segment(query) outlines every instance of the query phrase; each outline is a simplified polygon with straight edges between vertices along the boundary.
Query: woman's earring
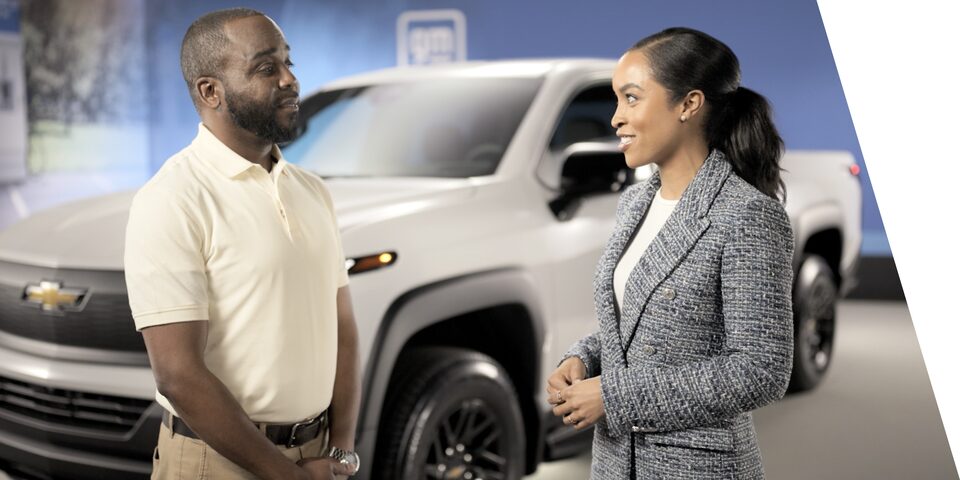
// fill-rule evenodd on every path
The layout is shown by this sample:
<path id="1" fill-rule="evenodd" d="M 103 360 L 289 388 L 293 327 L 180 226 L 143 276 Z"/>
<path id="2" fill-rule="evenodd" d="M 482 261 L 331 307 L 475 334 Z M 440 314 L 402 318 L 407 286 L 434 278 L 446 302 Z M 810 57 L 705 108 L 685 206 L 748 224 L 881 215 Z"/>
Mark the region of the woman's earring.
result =
<path id="1" fill-rule="evenodd" d="M 682 123 L 686 121 L 687 119 L 686 115 L 681 115 L 680 118 L 680 122 Z"/>

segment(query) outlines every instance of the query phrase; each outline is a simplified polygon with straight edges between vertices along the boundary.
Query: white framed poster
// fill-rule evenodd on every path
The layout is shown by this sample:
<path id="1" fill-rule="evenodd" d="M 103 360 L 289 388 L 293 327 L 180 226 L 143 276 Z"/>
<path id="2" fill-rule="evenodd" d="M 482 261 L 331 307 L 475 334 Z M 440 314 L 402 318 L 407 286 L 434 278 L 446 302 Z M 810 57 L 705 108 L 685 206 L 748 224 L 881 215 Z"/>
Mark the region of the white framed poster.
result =
<path id="1" fill-rule="evenodd" d="M 427 65 L 466 61 L 466 18 L 462 11 L 453 9 L 435 10 L 406 11 L 399 16 L 397 22 L 397 64 L 402 66 L 407 65 Z"/>

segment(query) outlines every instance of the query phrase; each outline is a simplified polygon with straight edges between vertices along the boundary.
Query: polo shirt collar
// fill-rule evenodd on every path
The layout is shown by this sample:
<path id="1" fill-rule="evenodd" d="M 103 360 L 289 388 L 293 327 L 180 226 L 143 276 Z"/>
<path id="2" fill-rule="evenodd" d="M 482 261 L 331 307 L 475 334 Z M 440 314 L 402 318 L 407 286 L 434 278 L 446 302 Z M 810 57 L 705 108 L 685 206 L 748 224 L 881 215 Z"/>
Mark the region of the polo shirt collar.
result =
<path id="1" fill-rule="evenodd" d="M 233 179 L 252 168 L 260 166 L 249 161 L 232 150 L 221 141 L 201 122 L 198 127 L 198 133 L 192 145 L 204 153 L 201 157 L 212 165 L 218 172 L 227 177 Z M 280 173 L 284 173 L 286 162 L 278 146 L 274 144 L 271 151 L 271 156 L 277 160 L 273 168 L 278 168 Z"/>

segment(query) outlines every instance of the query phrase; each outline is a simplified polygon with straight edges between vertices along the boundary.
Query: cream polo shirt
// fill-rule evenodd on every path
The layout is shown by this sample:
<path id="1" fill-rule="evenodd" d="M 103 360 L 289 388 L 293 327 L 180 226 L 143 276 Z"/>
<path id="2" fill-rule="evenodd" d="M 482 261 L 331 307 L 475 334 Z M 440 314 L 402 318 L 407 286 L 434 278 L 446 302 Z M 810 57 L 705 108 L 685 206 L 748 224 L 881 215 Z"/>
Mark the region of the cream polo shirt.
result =
<path id="1" fill-rule="evenodd" d="M 349 283 L 330 195 L 320 178 L 286 162 L 274 146 L 275 176 L 233 152 L 201 124 L 195 141 L 168 160 L 134 197 L 126 233 L 125 272 L 130 304 L 137 329 L 185 321 L 208 321 L 208 337 L 204 353 L 206 365 L 225 385 L 252 420 L 260 422 L 294 422 L 314 416 L 330 406 L 338 357 L 336 291 Z M 169 401 L 157 392 L 157 400 L 163 407 L 176 414 Z"/>

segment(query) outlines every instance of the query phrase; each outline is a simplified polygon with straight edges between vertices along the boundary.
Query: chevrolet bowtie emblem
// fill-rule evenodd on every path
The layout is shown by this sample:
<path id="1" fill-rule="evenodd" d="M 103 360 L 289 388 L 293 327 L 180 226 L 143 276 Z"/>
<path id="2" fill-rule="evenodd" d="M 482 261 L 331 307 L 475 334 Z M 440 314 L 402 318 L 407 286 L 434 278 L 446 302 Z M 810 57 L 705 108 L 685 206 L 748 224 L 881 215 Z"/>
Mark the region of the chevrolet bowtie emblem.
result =
<path id="1" fill-rule="evenodd" d="M 45 280 L 35 284 L 28 284 L 23 291 L 22 300 L 28 304 L 40 307 L 43 312 L 54 314 L 62 313 L 66 311 L 80 311 L 84 306 L 88 297 L 88 288 L 66 288 L 61 281 L 49 281 Z"/>

